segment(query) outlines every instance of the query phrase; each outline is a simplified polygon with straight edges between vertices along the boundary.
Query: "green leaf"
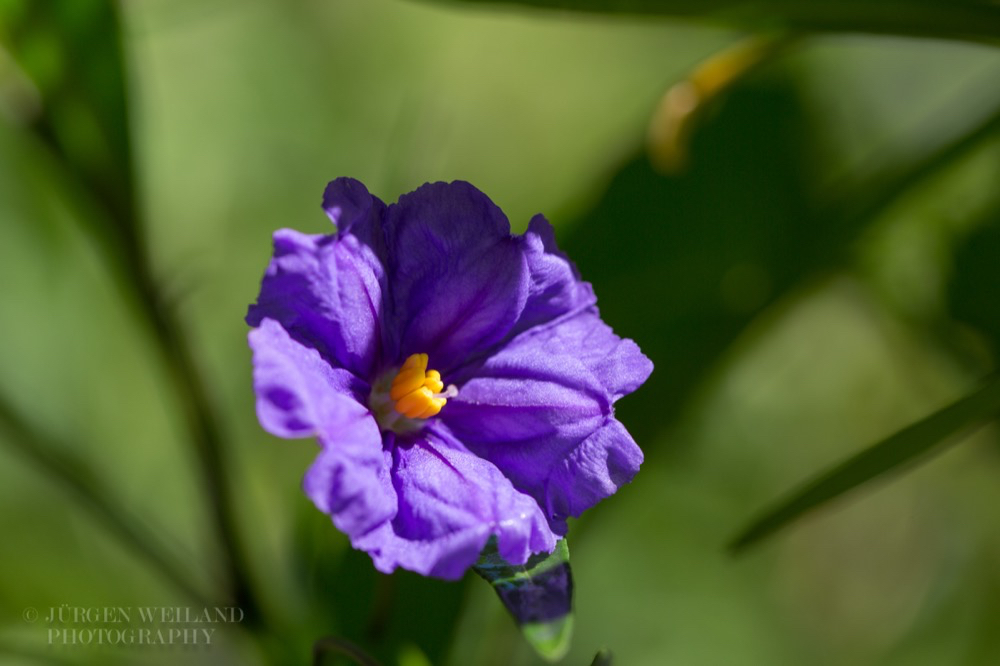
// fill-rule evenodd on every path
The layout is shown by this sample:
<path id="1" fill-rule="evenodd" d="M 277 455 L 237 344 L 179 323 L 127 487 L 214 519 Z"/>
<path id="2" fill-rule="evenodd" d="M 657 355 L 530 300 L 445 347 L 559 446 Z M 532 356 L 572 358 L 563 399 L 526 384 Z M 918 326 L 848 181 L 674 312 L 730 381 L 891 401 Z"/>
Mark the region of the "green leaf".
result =
<path id="1" fill-rule="evenodd" d="M 728 91 L 724 103 L 705 116 L 691 135 L 684 168 L 674 173 L 659 173 L 645 154 L 637 154 L 615 174 L 595 206 L 571 225 L 571 233 L 559 244 L 593 285 L 600 299 L 602 318 L 624 336 L 637 340 L 656 368 L 643 389 L 616 404 L 616 412 L 638 442 L 647 442 L 675 417 L 711 368 L 754 318 L 814 273 L 837 263 L 868 221 L 828 216 L 825 205 L 812 195 L 819 189 L 815 158 L 819 142 L 810 127 L 798 82 L 784 69 L 775 69 L 741 82 Z M 665 451 L 648 451 L 649 461 L 669 453 Z"/>
<path id="2" fill-rule="evenodd" d="M 985 222 L 963 240 L 957 249 L 948 287 L 948 298 L 949 308 L 954 318 L 975 328 L 996 354 L 1000 351 L 1000 300 L 997 296 L 996 285 L 1000 285 L 1000 266 L 997 261 L 1000 251 L 1000 205 L 987 213 Z"/>
<path id="3" fill-rule="evenodd" d="M 91 209 L 83 218 L 108 251 L 109 258 L 127 263 L 139 242 L 135 216 L 135 197 L 125 67 L 117 3 L 62 0 L 43 2 L 0 1 L 0 48 L 7 50 L 37 92 L 37 104 L 24 107 L 23 117 L 16 119 L 34 134 L 55 158 L 64 181 L 74 195 Z"/>
<path id="4" fill-rule="evenodd" d="M 491 538 L 474 568 L 478 574 L 490 583 L 505 606 L 519 626 L 524 637 L 540 656 L 549 661 L 557 661 L 565 655 L 569 648 L 573 625 L 572 606 L 572 580 L 566 539 L 560 540 L 552 553 L 532 556 L 524 565 L 511 565 L 498 554 L 495 538 Z"/>
<path id="5" fill-rule="evenodd" d="M 891 0 L 876 2 L 869 0 L 814 0 L 810 1 L 782 0 L 505 0 L 463 0 L 468 3 L 483 4 L 512 4 L 541 8 L 597 13 L 664 16 L 694 18 L 755 30 L 787 30 L 859 32 L 945 38 L 975 41 L 996 42 L 1000 37 L 1000 6 L 986 1 L 932 2 L 925 0 Z"/>
<path id="6" fill-rule="evenodd" d="M 983 387 L 923 419 L 903 429 L 814 478 L 797 491 L 778 503 L 753 522 L 735 538 L 730 547 L 734 551 L 740 551 L 781 529 L 821 505 L 850 491 L 875 478 L 914 462 L 917 458 L 927 455 L 949 438 L 962 432 L 968 433 L 975 427 L 983 425 L 1000 414 L 1000 377 L 994 377 Z"/>

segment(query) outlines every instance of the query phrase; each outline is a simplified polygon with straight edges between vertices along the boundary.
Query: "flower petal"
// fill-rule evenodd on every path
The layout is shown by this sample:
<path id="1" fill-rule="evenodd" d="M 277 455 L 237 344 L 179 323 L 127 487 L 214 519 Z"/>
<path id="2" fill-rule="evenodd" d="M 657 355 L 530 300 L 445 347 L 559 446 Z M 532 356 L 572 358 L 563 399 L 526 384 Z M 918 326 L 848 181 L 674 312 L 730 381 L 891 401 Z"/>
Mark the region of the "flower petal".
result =
<path id="1" fill-rule="evenodd" d="M 543 504 L 550 515 L 558 519 L 568 516 L 578 516 L 631 481 L 638 471 L 643 459 L 643 453 L 631 436 L 620 422 L 612 418 L 590 436 L 570 451 L 562 464 L 556 467 L 546 481 Z"/>
<path id="2" fill-rule="evenodd" d="M 552 321 L 558 318 L 575 314 L 595 304 L 596 298 L 590 284 L 582 281 L 574 264 L 557 247 L 553 228 L 543 215 L 536 215 L 532 219 L 527 230 L 520 239 L 526 258 L 530 276 L 529 291 L 526 303 L 512 334 L 516 334 L 538 325 Z"/>
<path id="3" fill-rule="evenodd" d="M 592 308 L 551 327 L 535 328 L 521 335 L 480 365 L 441 412 L 440 418 L 471 451 L 494 463 L 513 483 L 516 488 L 533 496 L 545 510 L 553 529 L 564 534 L 566 517 L 576 516 L 632 479 L 642 460 L 642 452 L 613 415 L 613 401 L 642 384 L 653 366 L 631 341 L 617 337 Z"/>
<path id="4" fill-rule="evenodd" d="M 346 370 L 331 367 L 315 349 L 305 346 L 293 339 L 276 320 L 265 318 L 248 336 L 250 346 L 253 350 L 254 382 L 258 418 L 265 430 L 279 437 L 293 438 L 317 435 L 334 418 L 329 412 L 334 401 L 341 396 L 352 402 L 368 393 L 368 386 Z"/>
<path id="5" fill-rule="evenodd" d="M 633 340 L 620 338 L 611 328 L 601 320 L 596 307 L 591 307 L 544 330 L 535 330 L 527 332 L 512 343 L 515 348 L 526 347 L 543 349 L 550 353 L 563 353 L 572 355 L 587 367 L 596 379 L 606 389 L 609 399 L 613 402 L 639 388 L 653 371 L 653 364 L 641 351 Z"/>
<path id="6" fill-rule="evenodd" d="M 348 371 L 331 367 L 316 351 L 293 340 L 279 323 L 271 319 L 266 319 L 248 335 L 254 352 L 254 380 L 259 420 L 265 429 L 278 436 L 287 437 L 317 436 L 323 448 L 304 478 L 304 491 L 321 510 L 331 515 L 336 526 L 349 535 L 362 533 L 392 517 L 396 509 L 395 493 L 389 478 L 389 461 L 382 449 L 382 439 L 374 418 L 358 400 L 367 394 L 369 388 Z"/>
<path id="7" fill-rule="evenodd" d="M 500 555 L 513 564 L 522 564 L 533 552 L 551 552 L 557 541 L 538 505 L 533 499 L 514 489 L 509 481 L 490 463 L 471 454 L 444 429 L 429 425 L 415 441 L 397 444 L 393 449 L 392 479 L 398 500 L 398 511 L 393 519 L 359 538 L 353 540 L 354 546 L 370 552 L 378 569 L 387 573 L 399 566 L 422 574 L 457 580 L 475 562 L 490 536 L 496 534 Z"/>
<path id="8" fill-rule="evenodd" d="M 327 435 L 321 439 L 323 449 L 307 472 L 303 482 L 303 490 L 320 510 L 330 515 L 335 526 L 351 538 L 361 536 L 392 518 L 397 510 L 397 497 L 390 478 L 391 453 L 383 449 L 381 436 L 374 421 L 361 405 L 346 400 L 337 402 L 336 430 L 327 430 Z"/>
<path id="9" fill-rule="evenodd" d="M 392 286 L 392 323 L 397 361 L 413 353 L 428 353 L 432 366 L 446 376 L 450 370 L 504 338 L 512 328 L 524 306 L 528 290 L 527 265 L 518 240 L 510 235 L 508 222 L 501 211 L 483 194 L 466 182 L 428 184 L 400 198 L 399 203 L 389 207 L 386 220 L 387 262 L 388 281 Z"/>
<path id="10" fill-rule="evenodd" d="M 371 195 L 365 186 L 355 179 L 342 177 L 330 182 L 325 189 L 323 199 L 323 207 L 328 216 L 337 227 L 340 238 L 349 233 L 372 249 L 377 257 L 384 257 L 384 241 L 382 237 L 382 221 L 386 208 L 385 204 L 379 199 Z"/>
<path id="11" fill-rule="evenodd" d="M 309 235 L 286 229 L 274 233 L 274 255 L 265 275 L 257 303 L 249 308 L 247 323 L 256 327 L 265 316 L 280 322 L 296 340 L 315 348 L 331 363 L 344 368 L 365 379 L 369 378 L 381 348 L 380 319 L 382 308 L 382 267 L 372 250 L 349 234 L 339 239 L 335 236 Z"/>

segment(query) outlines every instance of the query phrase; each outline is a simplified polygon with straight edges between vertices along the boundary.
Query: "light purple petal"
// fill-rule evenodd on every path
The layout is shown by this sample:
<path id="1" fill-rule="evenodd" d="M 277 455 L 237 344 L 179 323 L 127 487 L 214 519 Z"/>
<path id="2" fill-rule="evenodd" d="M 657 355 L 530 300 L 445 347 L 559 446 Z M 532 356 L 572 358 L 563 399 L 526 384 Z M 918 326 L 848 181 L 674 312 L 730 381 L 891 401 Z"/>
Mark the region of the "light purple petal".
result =
<path id="1" fill-rule="evenodd" d="M 596 299 L 590 284 L 582 281 L 573 263 L 557 247 L 553 228 L 542 215 L 536 215 L 531 221 L 527 230 L 520 239 L 526 258 L 530 276 L 529 291 L 526 303 L 512 334 L 520 333 L 532 327 L 575 314 L 595 304 Z"/>
<path id="2" fill-rule="evenodd" d="M 324 447 L 304 478 L 304 491 L 321 510 L 331 515 L 336 526 L 349 535 L 362 533 L 391 518 L 396 509 L 395 494 L 389 479 L 389 461 L 382 449 L 382 439 L 377 425 L 367 408 L 358 402 L 359 395 L 366 396 L 369 388 L 346 370 L 332 368 L 316 351 L 297 342 L 274 320 L 266 319 L 248 335 L 254 353 L 254 382 L 259 420 L 266 430 L 280 437 L 316 436 Z"/>
<path id="3" fill-rule="evenodd" d="M 513 347 L 527 346 L 545 349 L 550 353 L 568 353 L 579 359 L 605 388 L 612 402 L 638 389 L 650 375 L 653 369 L 652 363 L 632 340 L 619 337 L 610 327 L 601 320 L 596 307 L 592 307 L 553 326 L 540 330 L 528 331 L 512 343 Z"/>
<path id="4" fill-rule="evenodd" d="M 651 371 L 651 364 L 631 341 L 620 339 L 589 310 L 551 327 L 533 329 L 517 338 L 479 366 L 461 386 L 457 397 L 450 400 L 439 417 L 472 452 L 493 462 L 519 489 L 532 495 L 546 511 L 554 530 L 565 531 L 565 518 L 579 514 L 632 479 L 642 460 L 642 453 L 627 432 L 613 417 L 613 401 L 642 383 Z"/>
<path id="5" fill-rule="evenodd" d="M 422 574 L 456 580 L 475 562 L 489 537 L 496 534 L 500 555 L 511 563 L 522 563 L 534 552 L 549 552 L 555 547 L 556 539 L 536 502 L 513 488 L 510 482 L 490 463 L 469 453 L 444 429 L 430 427 L 415 441 L 397 445 L 393 450 L 392 478 L 400 507 L 392 520 L 353 541 L 354 546 L 370 553 L 378 570 L 389 573 L 399 566 Z"/>
<path id="6" fill-rule="evenodd" d="M 609 419 L 605 424 L 570 452 L 561 465 L 556 466 L 553 472 L 547 479 L 543 496 L 543 504 L 548 514 L 557 517 L 578 516 L 631 481 L 638 471 L 643 459 L 643 454 L 623 425 L 615 419 Z"/>
<path id="7" fill-rule="evenodd" d="M 294 438 L 318 435 L 331 417 L 328 410 L 341 397 L 352 402 L 367 394 L 369 386 L 345 370 L 331 367 L 316 350 L 293 340 L 279 323 L 271 319 L 262 319 L 259 327 L 249 332 L 249 343 L 253 351 L 254 385 L 258 418 L 265 430 L 279 437 Z"/>
<path id="8" fill-rule="evenodd" d="M 341 403 L 337 429 L 326 436 L 322 449 L 303 480 L 303 489 L 318 508 L 331 516 L 335 526 L 351 538 L 361 536 L 394 517 L 397 507 L 397 500 L 390 476 L 391 453 L 383 449 L 381 437 L 373 421 L 361 405 Z"/>
<path id="9" fill-rule="evenodd" d="M 392 287 L 391 318 L 396 351 L 400 360 L 413 353 L 428 353 L 432 367 L 447 375 L 450 370 L 501 340 L 508 334 L 523 309 L 529 291 L 526 261 L 518 240 L 510 235 L 508 222 L 501 211 L 483 194 L 466 182 L 428 184 L 400 198 L 399 203 L 390 207 L 386 215 L 387 277 Z"/>
<path id="10" fill-rule="evenodd" d="M 274 255 L 265 275 L 257 303 L 250 308 L 247 318 L 249 325 L 256 326 L 266 317 L 280 322 L 296 340 L 315 348 L 330 362 L 368 380 L 381 349 L 380 323 L 383 270 L 372 250 L 349 234 L 340 239 L 335 236 L 308 235 L 285 229 L 274 233 Z"/>
<path id="11" fill-rule="evenodd" d="M 427 184 L 388 208 L 355 179 L 333 180 L 324 191 L 323 207 L 338 232 L 320 237 L 283 229 L 274 234 L 275 249 L 256 304 L 249 309 L 258 415 L 263 428 L 281 437 L 317 436 L 322 449 L 302 481 L 306 494 L 385 573 L 400 567 L 442 578 L 457 579 L 475 562 L 488 539 L 495 535 L 500 555 L 512 564 L 524 563 L 532 553 L 552 551 L 568 517 L 578 515 L 631 480 L 642 461 L 642 452 L 614 416 L 613 402 L 642 385 L 653 367 L 633 342 L 619 338 L 599 318 L 592 289 L 556 245 L 552 226 L 536 215 L 524 236 L 512 237 L 504 214 L 484 195 L 466 182 Z M 430 355 L 430 366 L 460 388 L 437 417 L 428 420 L 419 433 L 382 433 L 367 406 L 371 385 L 388 367 L 417 352 Z"/>

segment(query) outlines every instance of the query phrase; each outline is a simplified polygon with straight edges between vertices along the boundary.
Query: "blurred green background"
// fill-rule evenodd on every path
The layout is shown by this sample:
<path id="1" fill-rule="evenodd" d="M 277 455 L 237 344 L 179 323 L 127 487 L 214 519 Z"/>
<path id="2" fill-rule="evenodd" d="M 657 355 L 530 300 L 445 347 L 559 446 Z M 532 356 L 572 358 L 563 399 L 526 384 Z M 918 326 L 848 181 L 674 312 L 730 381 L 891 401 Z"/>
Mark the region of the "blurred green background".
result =
<path id="1" fill-rule="evenodd" d="M 131 0 L 120 4 L 121 32 L 135 171 L 99 142 L 87 118 L 115 118 L 115 35 L 98 3 L 67 3 L 25 33 L 15 29 L 36 6 L 5 0 L 0 71 L 0 389 L 8 413 L 0 440 L 0 664 L 308 664 L 313 641 L 322 636 L 346 637 L 388 664 L 540 664 L 486 584 L 470 575 L 460 584 L 377 573 L 299 490 L 315 444 L 271 438 L 255 422 L 244 314 L 257 292 L 277 227 L 324 233 L 331 228 L 318 203 L 328 179 L 355 176 L 387 202 L 427 181 L 468 179 L 502 207 L 519 233 L 541 211 L 595 290 L 606 322 L 641 345 L 657 366 L 649 384 L 617 409 L 647 455 L 636 481 L 574 523 L 569 536 L 576 584 L 576 634 L 566 664 L 585 665 L 605 646 L 621 665 L 994 664 L 1000 651 L 1000 459 L 996 429 L 986 428 L 913 472 L 867 487 L 736 558 L 724 546 L 760 509 L 816 472 L 961 396 L 995 368 L 1000 332 L 1000 51 L 988 45 L 882 36 L 825 34 L 796 39 L 705 103 L 688 129 L 683 167 L 657 171 L 647 157 L 647 127 L 664 93 L 745 33 L 664 19 L 566 14 L 397 0 Z M 99 175 L 107 192 L 134 191 L 150 273 L 187 335 L 221 426 L 224 468 L 261 618 L 220 628 L 210 650 L 48 645 L 46 622 L 24 620 L 25 608 L 198 606 L 95 513 L 74 488 L 24 449 L 36 445 L 90 469 L 89 479 L 151 536 L 211 605 L 228 604 L 224 567 L 180 398 L 121 271 L 110 262 L 101 210 L 60 164 L 68 159 Z M 37 122 L 49 116 L 67 156 L 51 151 Z"/>

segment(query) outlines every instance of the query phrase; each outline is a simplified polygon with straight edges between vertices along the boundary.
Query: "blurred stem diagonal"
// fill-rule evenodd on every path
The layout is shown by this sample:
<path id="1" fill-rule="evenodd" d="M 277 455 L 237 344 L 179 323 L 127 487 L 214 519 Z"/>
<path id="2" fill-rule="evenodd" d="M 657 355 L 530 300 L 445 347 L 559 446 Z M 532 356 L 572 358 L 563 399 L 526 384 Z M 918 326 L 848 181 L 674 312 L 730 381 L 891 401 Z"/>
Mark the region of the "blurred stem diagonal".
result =
<path id="1" fill-rule="evenodd" d="M 315 642 L 313 648 L 313 666 L 325 666 L 328 656 L 343 656 L 347 657 L 360 666 L 381 666 L 378 662 L 359 647 L 344 639 L 333 637 L 323 637 Z"/>
<path id="2" fill-rule="evenodd" d="M 913 424 L 817 476 L 764 512 L 738 535 L 729 546 L 732 552 L 737 553 L 782 529 L 814 509 L 877 477 L 910 464 L 959 431 L 981 425 L 1000 415 L 1000 378 L 994 377 L 982 388 L 924 419 Z M 1000 110 L 996 110 L 979 124 L 952 141 L 930 152 L 925 158 L 901 172 L 873 180 L 866 194 L 847 196 L 841 206 L 832 208 L 831 215 L 845 222 L 840 228 L 853 228 L 876 218 L 894 203 L 898 198 L 931 176 L 952 164 L 1000 132 Z"/>
<path id="3" fill-rule="evenodd" d="M 981 122 L 957 138 L 936 148 L 918 162 L 909 166 L 902 172 L 876 179 L 868 188 L 868 194 L 850 194 L 839 210 L 844 212 L 834 212 L 859 223 L 872 220 L 881 214 L 900 197 L 905 194 L 925 180 L 957 161 L 995 135 L 1000 134 L 1000 107 Z"/>
<path id="4" fill-rule="evenodd" d="M 41 95 L 41 107 L 29 126 L 40 145 L 47 149 L 63 183 L 81 212 L 78 218 L 95 236 L 118 287 L 149 333 L 164 366 L 181 409 L 199 467 L 220 547 L 219 556 L 228 581 L 230 599 L 244 610 L 247 625 L 254 625 L 260 618 L 260 609 L 252 589 L 250 570 L 243 554 L 224 457 L 223 435 L 185 331 L 153 275 L 142 230 L 135 186 L 135 158 L 131 140 L 120 8 L 116 3 L 62 3 L 0 6 L 0 36 L 10 40 L 10 52 L 18 58 L 19 47 L 41 38 L 60 46 L 60 70 L 40 76 L 28 58 L 21 61 L 27 75 L 35 79 Z M 71 101 L 75 119 L 89 122 L 87 133 L 74 132 L 78 127 L 66 124 L 60 104 Z M 96 482 L 76 485 L 76 491 L 89 494 L 96 505 L 102 504 Z M 59 468 L 72 477 L 78 467 L 65 461 L 42 466 L 50 473 Z M 51 464 L 57 454 L 53 451 L 35 457 L 37 463 L 47 456 Z M 30 432 L 26 420 L 20 419 L 22 434 Z M 130 534 L 130 528 L 119 526 L 118 534 Z M 26 441 L 41 441 L 45 438 L 31 436 Z M 116 514 L 105 514 L 109 520 L 117 520 Z M 134 538 L 125 541 L 136 548 Z"/>
<path id="5" fill-rule="evenodd" d="M 946 440 L 959 441 L 958 434 L 968 434 L 1000 416 L 1000 374 L 992 378 L 977 390 L 923 419 L 897 432 L 818 476 L 765 512 L 738 535 L 729 546 L 732 551 L 737 553 L 788 525 L 810 511 L 880 476 L 909 464 L 940 449 Z"/>
<path id="6" fill-rule="evenodd" d="M 5 440 L 38 468 L 44 471 L 49 477 L 58 481 L 81 501 L 82 505 L 135 552 L 139 553 L 179 591 L 193 602 L 208 605 L 212 600 L 205 597 L 175 558 L 169 555 L 167 545 L 117 501 L 110 496 L 85 462 L 65 452 L 69 449 L 41 436 L 38 431 L 22 420 L 5 396 L 0 395 L 0 431 L 6 435 Z"/>

